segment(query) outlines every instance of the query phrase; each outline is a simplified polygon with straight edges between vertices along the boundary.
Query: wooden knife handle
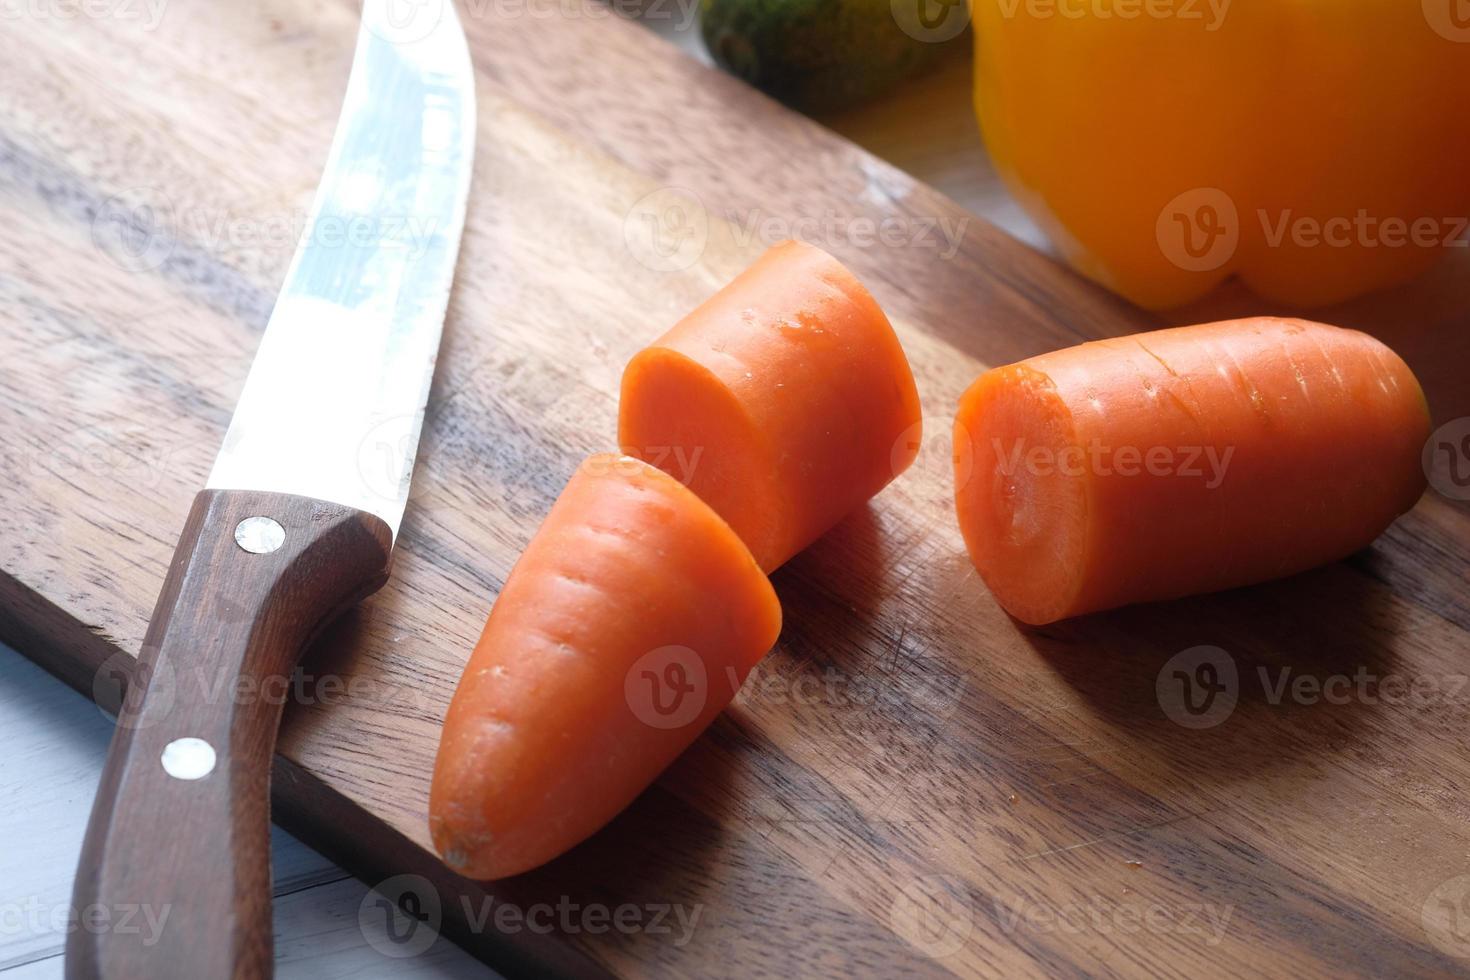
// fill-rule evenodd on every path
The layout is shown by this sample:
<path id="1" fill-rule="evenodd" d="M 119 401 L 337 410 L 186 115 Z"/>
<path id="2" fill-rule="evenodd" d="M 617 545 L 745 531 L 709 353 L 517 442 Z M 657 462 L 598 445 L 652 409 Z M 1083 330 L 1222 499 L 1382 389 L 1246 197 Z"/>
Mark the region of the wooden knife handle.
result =
<path id="1" fill-rule="evenodd" d="M 196 497 L 146 634 L 138 667 L 124 702 L 89 823 L 74 892 L 77 922 L 68 939 L 66 977 L 111 980 L 204 980 L 270 977 L 273 971 L 269 803 L 270 770 L 279 722 L 299 653 L 322 624 L 387 581 L 393 533 L 383 520 L 362 511 L 305 497 L 248 491 L 205 490 Z"/>

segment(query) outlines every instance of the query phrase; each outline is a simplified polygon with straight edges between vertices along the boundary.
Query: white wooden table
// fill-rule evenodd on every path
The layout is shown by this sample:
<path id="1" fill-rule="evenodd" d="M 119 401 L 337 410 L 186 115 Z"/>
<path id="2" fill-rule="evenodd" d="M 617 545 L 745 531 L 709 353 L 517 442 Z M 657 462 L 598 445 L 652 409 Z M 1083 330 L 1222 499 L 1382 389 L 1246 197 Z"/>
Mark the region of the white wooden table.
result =
<path id="1" fill-rule="evenodd" d="M 63 952 L 76 860 L 114 724 L 87 700 L 11 650 L 0 645 L 0 854 L 0 976 L 7 980 L 52 980 L 63 976 Z M 387 940 L 388 911 L 371 896 L 366 885 L 277 827 L 273 839 L 277 977 L 283 980 L 478 978 L 495 974 L 442 936 L 420 955 L 395 956 L 403 947 Z"/>

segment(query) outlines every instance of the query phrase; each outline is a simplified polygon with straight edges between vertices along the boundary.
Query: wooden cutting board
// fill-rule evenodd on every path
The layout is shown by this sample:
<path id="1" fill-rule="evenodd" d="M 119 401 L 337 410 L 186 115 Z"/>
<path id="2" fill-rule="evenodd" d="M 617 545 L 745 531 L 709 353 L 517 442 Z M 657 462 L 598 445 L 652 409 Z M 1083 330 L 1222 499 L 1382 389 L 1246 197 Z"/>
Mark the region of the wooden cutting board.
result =
<path id="1" fill-rule="evenodd" d="M 1354 559 L 1279 583 L 1026 630 L 1005 617 L 971 571 L 950 512 L 947 430 L 956 395 L 984 366 L 1154 324 L 881 162 L 593 4 L 471 4 L 463 8 L 479 72 L 480 130 L 474 193 L 438 374 L 393 582 L 320 638 L 288 711 L 274 785 L 278 818 L 373 882 L 394 874 L 442 908 L 443 927 L 504 970 L 666 975 L 1451 974 L 1470 967 L 1470 753 L 1466 753 L 1470 516 L 1435 493 Z M 357 11 L 349 4 L 169 2 L 155 25 L 146 4 L 115 5 L 109 17 L 39 15 L 0 19 L 0 452 L 0 636 L 79 688 L 115 705 L 191 498 L 206 476 L 320 175 L 350 61 Z M 607 830 L 544 870 L 483 888 L 446 873 L 427 849 L 426 798 L 439 720 L 499 585 L 579 459 L 614 445 L 616 382 L 627 358 L 792 227 L 852 265 L 890 312 L 920 380 L 930 434 L 913 470 L 775 576 L 787 618 L 782 638 L 726 715 Z M 1395 309 L 1370 324 L 1421 372 L 1438 420 L 1468 413 L 1466 308 Z M 1236 674 L 1234 709 L 1208 727 L 1183 726 L 1170 658 L 1203 644 L 1219 647 Z M 496 917 L 500 903 L 554 914 Z"/>

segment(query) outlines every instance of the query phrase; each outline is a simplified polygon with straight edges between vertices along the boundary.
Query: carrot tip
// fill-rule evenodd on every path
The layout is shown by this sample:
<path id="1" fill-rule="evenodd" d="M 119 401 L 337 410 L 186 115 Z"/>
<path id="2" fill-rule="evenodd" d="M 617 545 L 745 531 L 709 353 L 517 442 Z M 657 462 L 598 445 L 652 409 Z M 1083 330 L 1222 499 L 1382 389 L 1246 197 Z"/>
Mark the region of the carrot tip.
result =
<path id="1" fill-rule="evenodd" d="M 549 861 L 595 831 L 633 800 L 724 708 L 747 671 L 777 639 L 781 613 L 774 591 L 750 552 L 718 514 L 669 474 L 631 457 L 604 454 L 588 459 L 578 468 L 508 577 L 447 712 L 429 798 L 431 838 L 445 865 L 467 878 L 487 880 L 514 876 Z M 735 679 L 729 687 L 693 683 L 679 670 L 653 670 L 654 717 L 640 715 L 628 682 L 660 650 L 698 651 L 699 677 Z M 677 726 L 662 723 L 685 705 L 692 706 Z"/>

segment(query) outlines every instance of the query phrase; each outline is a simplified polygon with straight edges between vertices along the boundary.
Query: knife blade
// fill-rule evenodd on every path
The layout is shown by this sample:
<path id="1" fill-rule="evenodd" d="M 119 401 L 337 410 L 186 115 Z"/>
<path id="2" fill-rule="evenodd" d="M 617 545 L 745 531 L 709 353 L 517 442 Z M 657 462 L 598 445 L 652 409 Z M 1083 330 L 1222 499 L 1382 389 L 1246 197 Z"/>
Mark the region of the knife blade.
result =
<path id="1" fill-rule="evenodd" d="M 125 697 L 84 842 L 73 898 L 75 909 L 145 914 L 163 926 L 147 943 L 137 932 L 76 928 L 67 937 L 67 977 L 151 980 L 269 977 L 273 969 L 269 840 L 270 770 L 282 709 L 299 652 L 324 623 L 385 583 L 404 510 L 462 234 L 473 162 L 476 111 L 473 67 L 453 5 L 434 3 L 428 29 L 405 32 L 391 7 L 399 0 L 365 0 L 343 107 L 311 212 L 209 478 L 194 501 L 154 611 Z"/>
<path id="2" fill-rule="evenodd" d="M 396 532 L 403 513 L 463 225 L 472 159 L 475 104 L 468 54 L 452 5 L 446 4 L 434 30 L 420 41 L 399 44 L 389 9 L 394 0 L 369 0 L 364 7 L 355 59 L 337 130 L 304 236 L 292 261 L 206 487 L 265 490 L 330 500 L 378 515 Z M 372 465 L 363 459 L 362 440 L 374 437 Z"/>

